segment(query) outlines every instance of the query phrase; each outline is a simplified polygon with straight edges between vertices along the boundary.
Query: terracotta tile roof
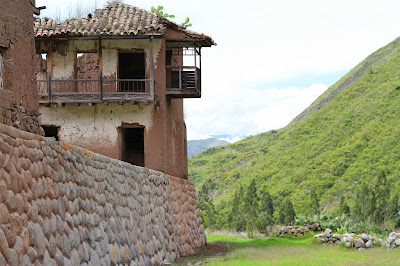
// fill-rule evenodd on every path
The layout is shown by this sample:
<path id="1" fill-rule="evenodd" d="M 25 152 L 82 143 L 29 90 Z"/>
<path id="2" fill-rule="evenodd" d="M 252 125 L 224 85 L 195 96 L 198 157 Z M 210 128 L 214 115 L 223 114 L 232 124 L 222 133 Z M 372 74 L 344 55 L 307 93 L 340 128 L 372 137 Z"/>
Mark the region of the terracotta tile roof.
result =
<path id="1" fill-rule="evenodd" d="M 34 25 L 34 37 L 75 36 L 124 36 L 145 34 L 163 34 L 168 25 L 184 33 L 189 37 L 196 39 L 201 39 L 212 45 L 214 44 L 211 38 L 203 34 L 196 33 L 185 29 L 173 22 L 159 17 L 148 11 L 126 4 L 118 4 L 113 6 L 107 6 L 102 9 L 96 10 L 93 18 L 77 18 L 67 19 L 59 23 L 50 18 L 36 18 Z"/>
<path id="2" fill-rule="evenodd" d="M 158 32 L 163 31 L 165 27 L 160 18 L 148 11 L 125 4 L 118 4 L 116 5 L 96 10 L 95 15 L 92 19 L 84 18 L 77 18 L 67 19 L 59 23 L 50 18 L 38 18 L 35 20 L 34 31 L 35 37 L 42 37 L 56 35 L 94 36 L 105 35 L 135 35 L 152 31 Z"/>

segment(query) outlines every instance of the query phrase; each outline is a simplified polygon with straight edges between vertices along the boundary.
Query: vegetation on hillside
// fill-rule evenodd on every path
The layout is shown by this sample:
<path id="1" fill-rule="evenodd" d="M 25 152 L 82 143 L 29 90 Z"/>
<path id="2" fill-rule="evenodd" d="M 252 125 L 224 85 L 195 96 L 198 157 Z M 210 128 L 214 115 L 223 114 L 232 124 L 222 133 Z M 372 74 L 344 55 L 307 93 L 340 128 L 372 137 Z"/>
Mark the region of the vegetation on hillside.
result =
<path id="1" fill-rule="evenodd" d="M 360 221 L 380 224 L 390 228 L 398 225 L 399 213 L 400 158 L 400 38 L 372 54 L 331 87 L 285 128 L 256 135 L 230 145 L 210 149 L 189 159 L 189 178 L 195 183 L 199 196 L 199 202 L 202 213 L 210 227 L 245 230 L 250 221 L 252 226 L 262 223 L 288 222 L 293 219 L 293 213 L 281 215 L 293 206 L 293 212 L 298 215 L 312 215 L 324 212 L 333 215 L 348 214 L 355 222 Z"/>

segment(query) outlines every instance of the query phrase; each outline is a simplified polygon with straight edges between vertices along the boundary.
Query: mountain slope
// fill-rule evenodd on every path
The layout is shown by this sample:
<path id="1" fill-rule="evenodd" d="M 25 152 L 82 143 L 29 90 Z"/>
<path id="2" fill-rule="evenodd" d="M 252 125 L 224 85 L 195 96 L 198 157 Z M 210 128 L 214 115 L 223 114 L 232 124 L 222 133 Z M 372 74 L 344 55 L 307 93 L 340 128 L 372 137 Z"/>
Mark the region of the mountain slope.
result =
<path id="1" fill-rule="evenodd" d="M 229 144 L 229 142 L 222 140 L 221 140 L 214 138 L 207 138 L 209 139 L 195 140 L 191 140 L 187 142 L 188 156 L 189 158 L 210 148 L 220 147 L 221 146 Z"/>
<path id="2" fill-rule="evenodd" d="M 204 183 L 208 185 L 205 194 L 214 201 L 217 209 L 229 201 L 240 184 L 247 185 L 254 178 L 259 189 L 268 191 L 277 205 L 286 197 L 291 199 L 297 213 L 309 214 L 310 192 L 315 191 L 318 196 L 321 210 L 333 213 L 337 212 L 340 196 L 345 196 L 351 208 L 354 208 L 357 200 L 355 191 L 363 184 L 375 184 L 378 176 L 384 173 L 391 188 L 386 197 L 392 197 L 400 184 L 400 38 L 396 40 L 372 54 L 331 87 L 286 127 L 250 137 L 230 145 L 210 149 L 189 159 L 189 177 L 200 191 Z"/>

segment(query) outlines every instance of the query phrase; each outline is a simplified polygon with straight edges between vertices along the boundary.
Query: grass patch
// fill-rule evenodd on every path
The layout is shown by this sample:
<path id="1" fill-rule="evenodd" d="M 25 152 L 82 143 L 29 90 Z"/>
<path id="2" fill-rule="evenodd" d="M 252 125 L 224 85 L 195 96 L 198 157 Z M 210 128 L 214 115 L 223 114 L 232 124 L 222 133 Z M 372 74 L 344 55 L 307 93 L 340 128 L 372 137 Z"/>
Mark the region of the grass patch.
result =
<path id="1" fill-rule="evenodd" d="M 202 264 L 213 265 L 351 265 L 396 265 L 400 260 L 400 249 L 377 248 L 367 249 L 360 251 L 336 246 L 322 245 L 315 243 L 313 237 L 306 237 L 298 239 L 288 239 L 274 238 L 274 240 L 262 239 L 245 239 L 237 237 L 232 237 L 224 235 L 207 235 L 207 241 L 208 245 L 223 245 L 233 247 L 232 251 L 228 252 L 223 256 L 202 258 L 198 257 L 191 260 L 186 260 L 186 262 L 190 261 L 193 264 L 200 261 Z M 177 261 L 178 265 L 186 265 L 185 261 Z M 190 258 L 190 256 L 182 258 Z"/>

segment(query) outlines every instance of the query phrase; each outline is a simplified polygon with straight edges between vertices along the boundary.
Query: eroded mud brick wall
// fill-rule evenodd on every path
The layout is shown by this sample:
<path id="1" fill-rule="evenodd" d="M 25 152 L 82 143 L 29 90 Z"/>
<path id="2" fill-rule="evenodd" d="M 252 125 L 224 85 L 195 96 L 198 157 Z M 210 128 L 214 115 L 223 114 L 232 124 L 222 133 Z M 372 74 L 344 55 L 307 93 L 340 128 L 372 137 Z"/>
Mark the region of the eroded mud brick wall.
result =
<path id="1" fill-rule="evenodd" d="M 130 265 L 158 265 L 164 262 L 170 262 L 185 254 L 192 252 L 194 248 L 205 244 L 205 236 L 198 208 L 193 184 L 189 180 L 168 176 L 159 172 L 135 166 L 56 141 L 0 124 L 0 215 L 0 265 L 41 265 L 79 265 L 83 263 L 95 265 L 115 265 L 120 263 Z"/>
<path id="2" fill-rule="evenodd" d="M 36 78 L 34 72 L 34 56 L 36 56 L 33 34 L 33 8 L 28 0 L 16 0 L 12 1 L 4 0 L 0 0 L 0 63 L 2 63 L 0 74 L 2 81 L 0 87 L 0 122 L 29 132 L 38 133 L 43 133 L 38 120 L 39 115 L 36 82 Z"/>

